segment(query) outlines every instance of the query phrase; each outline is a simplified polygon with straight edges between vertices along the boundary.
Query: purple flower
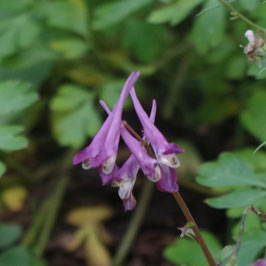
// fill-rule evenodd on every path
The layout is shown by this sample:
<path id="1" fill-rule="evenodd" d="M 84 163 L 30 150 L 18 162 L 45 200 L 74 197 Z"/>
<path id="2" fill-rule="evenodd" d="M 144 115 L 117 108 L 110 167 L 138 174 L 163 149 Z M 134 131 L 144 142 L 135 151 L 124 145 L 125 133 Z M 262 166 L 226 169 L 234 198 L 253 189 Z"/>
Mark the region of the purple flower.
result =
<path id="1" fill-rule="evenodd" d="M 126 211 L 131 210 L 135 208 L 136 202 L 135 198 L 133 195 L 133 189 L 140 166 L 138 162 L 132 154 L 123 165 L 119 171 L 116 178 L 115 177 L 113 185 L 119 187 L 118 193 L 123 202 L 125 212 Z"/>
<path id="2" fill-rule="evenodd" d="M 161 164 L 160 166 L 161 172 L 162 173 L 161 178 L 157 183 L 157 187 L 160 191 L 165 192 L 171 192 L 169 193 L 177 192 L 178 190 L 177 177 L 177 173 L 175 169 L 170 167 L 166 165 Z"/>
<path id="3" fill-rule="evenodd" d="M 128 146 L 132 153 L 132 154 L 116 174 L 115 178 L 110 177 L 108 178 L 113 180 L 113 186 L 119 187 L 118 193 L 123 202 L 125 212 L 126 211 L 131 210 L 135 208 L 136 202 L 135 198 L 133 195 L 133 189 L 139 169 L 141 168 L 143 172 L 150 180 L 155 182 L 158 181 L 161 176 L 160 169 L 156 160 L 148 156 L 146 149 L 142 147 L 141 143 L 132 136 L 122 125 L 121 135 L 123 139 Z M 150 116 L 151 121 L 154 122 L 155 118 L 156 110 L 156 103 L 154 99 Z M 111 111 L 105 103 L 105 102 L 101 100 L 100 103 L 106 112 L 110 115 Z M 103 180 L 108 177 L 104 177 L 102 176 Z"/>
<path id="4" fill-rule="evenodd" d="M 151 181 L 156 182 L 160 179 L 161 175 L 161 173 L 160 168 L 156 159 L 150 157 L 147 153 L 147 151 L 135 137 L 133 137 L 122 125 L 121 131 L 121 135 L 123 139 L 127 146 L 138 162 L 145 176 L 147 176 Z M 156 103 L 154 100 L 153 102 L 151 114 L 151 117 L 154 121 L 155 117 L 156 107 Z M 110 116 L 111 112 L 107 106 L 104 102 L 105 101 L 100 101 L 100 103 L 105 110 Z"/>
<path id="5" fill-rule="evenodd" d="M 251 265 L 252 266 L 266 266 L 266 260 L 264 259 L 260 259 L 258 260 Z"/>
<path id="6" fill-rule="evenodd" d="M 173 143 L 168 143 L 164 136 L 162 134 L 157 128 L 151 121 L 141 105 L 136 95 L 134 87 L 131 90 L 130 94 L 137 114 L 143 127 L 144 134 L 150 143 L 155 153 L 158 160 L 161 164 L 166 165 L 173 168 L 176 168 L 180 166 L 180 162 L 176 156 L 179 153 L 183 153 L 183 149 L 182 151 L 177 144 Z"/>
<path id="7" fill-rule="evenodd" d="M 122 111 L 123 105 L 128 95 L 130 90 L 136 81 L 140 74 L 140 71 L 131 73 L 124 86 L 120 95 L 119 99 L 114 108 L 112 113 L 108 117 L 98 132 L 93 139 L 89 146 L 74 156 L 73 160 L 73 164 L 78 164 L 82 162 L 83 169 L 90 169 L 91 167 L 95 167 L 102 166 L 102 172 L 105 174 L 110 174 L 113 170 L 115 164 L 117 153 L 121 130 L 122 115 Z"/>

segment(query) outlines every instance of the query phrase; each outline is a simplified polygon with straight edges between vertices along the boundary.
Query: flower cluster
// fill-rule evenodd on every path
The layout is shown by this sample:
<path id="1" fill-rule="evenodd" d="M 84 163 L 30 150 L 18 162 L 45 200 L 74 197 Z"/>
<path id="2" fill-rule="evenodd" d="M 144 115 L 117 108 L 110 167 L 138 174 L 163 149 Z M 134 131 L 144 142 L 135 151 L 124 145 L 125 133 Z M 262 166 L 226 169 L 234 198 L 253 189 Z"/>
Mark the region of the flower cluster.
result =
<path id="1" fill-rule="evenodd" d="M 133 193 L 133 188 L 136 180 L 137 174 L 140 169 L 147 178 L 153 182 L 156 182 L 159 190 L 172 193 L 178 191 L 176 167 L 177 168 L 180 164 L 176 154 L 184 152 L 175 143 L 168 143 L 166 139 L 154 124 L 156 111 L 156 103 L 153 99 L 152 109 L 149 117 L 145 112 L 137 97 L 134 87 L 134 85 L 141 72 L 132 72 L 128 78 L 123 88 L 119 98 L 112 112 L 102 100 L 100 103 L 107 113 L 108 117 L 90 144 L 73 158 L 73 164 L 77 164 L 82 163 L 83 169 L 89 169 L 93 167 L 99 167 L 99 171 L 103 185 L 110 184 L 119 187 L 118 193 L 123 202 L 125 211 L 131 210 L 135 207 L 136 203 Z M 126 128 L 125 124 L 122 120 L 122 112 L 124 103 L 129 94 L 133 102 L 136 113 L 142 125 L 144 134 L 143 140 L 136 139 Z M 120 169 L 115 163 L 117 155 L 120 135 L 132 154 L 123 165 Z M 152 147 L 152 155 L 145 147 L 145 142 Z"/>

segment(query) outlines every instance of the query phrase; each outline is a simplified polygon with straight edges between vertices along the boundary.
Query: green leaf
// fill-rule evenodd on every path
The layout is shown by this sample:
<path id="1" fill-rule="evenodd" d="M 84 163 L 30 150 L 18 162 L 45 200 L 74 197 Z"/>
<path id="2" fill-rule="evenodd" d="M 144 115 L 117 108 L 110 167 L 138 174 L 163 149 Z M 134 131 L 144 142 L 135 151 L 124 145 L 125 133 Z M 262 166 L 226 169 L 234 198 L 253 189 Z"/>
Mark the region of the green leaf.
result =
<path id="1" fill-rule="evenodd" d="M 158 58 L 158 56 L 164 51 L 164 47 L 165 41 L 163 40 L 169 40 L 170 36 L 165 28 L 161 25 L 153 25 L 143 21 L 139 20 L 130 20 L 125 27 L 125 32 L 122 37 L 122 46 L 127 49 L 131 52 L 142 62 L 147 63 Z"/>
<path id="2" fill-rule="evenodd" d="M 258 200 L 264 197 L 266 197 L 266 190 L 250 189 L 242 189 L 244 190 L 240 190 L 234 191 L 223 196 L 217 198 L 207 199 L 206 201 L 209 206 L 216 208 L 227 208 L 240 207 L 244 206 L 247 207 L 249 206 Z"/>
<path id="3" fill-rule="evenodd" d="M 0 177 L 3 175 L 6 170 L 6 168 L 4 164 L 0 161 Z"/>
<path id="4" fill-rule="evenodd" d="M 260 217 L 259 217 L 254 213 L 252 212 L 248 212 L 245 217 L 244 229 L 243 236 L 244 236 L 252 232 L 256 232 L 260 231 L 262 227 Z M 240 218 L 238 223 L 233 226 L 231 230 L 232 232 L 232 237 L 235 241 L 238 239 L 239 235 L 241 221 Z M 243 211 L 241 215 L 242 217 L 243 213 Z"/>
<path id="5" fill-rule="evenodd" d="M 241 186 L 247 186 L 245 185 L 255 186 L 259 187 L 266 188 L 266 181 L 258 177 L 244 160 L 238 156 L 228 153 L 223 153 L 219 158 L 218 162 L 209 162 L 202 165 L 199 170 L 199 176 L 197 180 L 200 184 L 211 187 Z"/>
<path id="6" fill-rule="evenodd" d="M 266 139 L 266 91 L 256 91 L 249 100 L 247 106 L 246 110 L 241 114 L 241 121 L 243 125 L 247 130 L 261 141 L 265 141 Z"/>
<path id="7" fill-rule="evenodd" d="M 242 55 L 238 56 L 236 56 L 232 57 L 228 63 L 228 65 L 226 70 L 226 74 L 228 78 L 235 79 L 240 79 L 244 78 L 246 67 L 247 69 L 247 62 L 246 58 Z"/>
<path id="8" fill-rule="evenodd" d="M 4 150 L 9 151 L 17 150 L 25 148 L 28 144 L 28 142 L 26 138 L 22 136 L 18 136 L 18 134 L 22 132 L 23 128 L 20 126 L 0 126 L 0 149 Z"/>
<path id="9" fill-rule="evenodd" d="M 172 25 L 176 25 L 183 21 L 192 11 L 192 10 L 202 2 L 202 0 L 188 0 L 190 1 L 184 0 L 178 0 L 180 1 L 176 1 L 173 3 L 158 9 L 152 12 L 150 16 L 148 17 L 148 21 L 151 23 L 159 24 L 168 22 Z"/>
<path id="10" fill-rule="evenodd" d="M 40 6 L 38 12 L 46 18 L 47 22 L 49 25 L 57 28 L 75 32 L 84 36 L 87 37 L 89 32 L 88 25 L 88 11 L 84 0 L 57 0 L 53 1 L 43 1 Z"/>
<path id="11" fill-rule="evenodd" d="M 21 227 L 17 224 L 13 223 L 0 223 L 0 248 L 2 249 L 7 247 L 11 245 L 19 239 L 21 235 L 22 231 Z"/>
<path id="12" fill-rule="evenodd" d="M 3 16 L 13 14 L 22 10 L 28 7 L 32 2 L 32 0 L 13 0 L 11 1 L 0 1 L 0 15 Z"/>
<path id="13" fill-rule="evenodd" d="M 253 1 L 247 0 L 239 0 L 239 4 L 245 9 L 250 12 L 254 12 L 257 8 L 259 4 L 258 0 L 251 0 Z"/>
<path id="14" fill-rule="evenodd" d="M 75 85 L 68 84 L 60 87 L 56 96 L 52 100 L 51 104 L 52 116 L 52 124 L 54 136 L 61 145 L 74 147 L 79 148 L 85 141 L 87 136 L 93 137 L 99 128 L 101 124 L 101 119 L 98 112 L 95 108 L 93 103 L 95 95 L 91 92 L 85 89 Z"/>
<path id="15" fill-rule="evenodd" d="M 200 54 L 205 54 L 210 50 L 208 49 L 214 48 L 220 44 L 224 37 L 225 26 L 226 22 L 226 15 L 225 17 L 226 12 L 224 8 L 216 8 L 207 11 L 198 17 L 195 21 L 192 32 L 191 38 L 194 43 L 196 51 Z M 214 5 L 215 0 L 208 0 L 203 9 L 206 9 Z"/>
<path id="16" fill-rule="evenodd" d="M 170 261 L 179 265 L 180 264 L 188 266 L 208 266 L 206 259 L 200 247 L 194 239 L 178 239 L 176 243 L 167 247 L 164 251 L 164 257 Z M 218 260 L 220 255 L 221 247 L 220 243 L 218 241 L 211 233 L 203 231 L 202 235 L 207 245 L 210 249 L 210 251 L 216 260 Z"/>
<path id="17" fill-rule="evenodd" d="M 247 73 L 247 75 L 256 77 L 256 79 L 261 80 L 266 78 L 266 64 L 265 59 L 258 59 L 257 62 L 250 63 L 249 66 Z"/>
<path id="18" fill-rule="evenodd" d="M 20 247 L 14 247 L 0 254 L 0 266 L 31 266 L 30 263 L 31 257 L 29 252 L 26 248 Z"/>
<path id="19" fill-rule="evenodd" d="M 33 44 L 37 38 L 40 31 L 40 27 L 34 19 L 34 18 L 27 14 L 22 14 L 16 16 L 5 19 L 0 22 L 0 35 L 1 39 L 0 46 L 0 58 L 6 57 L 23 48 L 27 48 Z"/>
<path id="20" fill-rule="evenodd" d="M 238 208 L 231 208 L 226 211 L 227 216 L 230 218 L 237 218 L 241 217 L 245 209 L 245 207 L 240 207 Z M 262 212 L 265 213 L 266 211 L 266 197 L 258 200 L 253 204 L 254 207 L 258 209 Z"/>
<path id="21" fill-rule="evenodd" d="M 255 258 L 258 254 L 266 245 L 266 233 L 260 230 L 261 231 L 252 232 L 248 233 L 244 236 L 243 237 L 240 249 L 238 255 L 238 259 L 236 263 L 233 265 L 238 266 L 249 266 L 255 259 Z"/>
<path id="22" fill-rule="evenodd" d="M 255 148 L 244 148 L 244 149 L 232 152 L 232 154 L 233 154 L 240 157 L 244 160 L 245 160 L 248 165 L 257 173 L 262 174 L 260 173 L 266 172 L 266 163 L 265 165 L 266 157 L 266 152 L 265 152 L 258 150 L 254 156 L 254 152 Z"/>
<path id="23" fill-rule="evenodd" d="M 8 82 L 4 82 L 0 83 L 0 115 L 5 115 L 11 113 L 9 112 L 14 112 L 19 111 L 24 109 L 30 105 L 38 99 L 38 96 L 36 92 L 32 91 L 30 85 L 23 83 L 11 81 L 6 81 Z"/>
<path id="24" fill-rule="evenodd" d="M 94 15 L 93 26 L 94 30 L 103 30 L 120 22 L 136 11 L 140 9 L 148 4 L 152 2 L 152 0 L 133 0 L 135 1 L 127 0 L 122 0 L 118 1 L 115 1 L 110 3 L 104 4 L 97 8 Z"/>
<path id="25" fill-rule="evenodd" d="M 116 103 L 119 98 L 121 91 L 121 89 L 124 85 L 124 80 L 112 80 L 114 81 L 106 82 L 101 88 L 101 92 L 99 97 L 104 101 L 110 109 L 113 109 Z"/>

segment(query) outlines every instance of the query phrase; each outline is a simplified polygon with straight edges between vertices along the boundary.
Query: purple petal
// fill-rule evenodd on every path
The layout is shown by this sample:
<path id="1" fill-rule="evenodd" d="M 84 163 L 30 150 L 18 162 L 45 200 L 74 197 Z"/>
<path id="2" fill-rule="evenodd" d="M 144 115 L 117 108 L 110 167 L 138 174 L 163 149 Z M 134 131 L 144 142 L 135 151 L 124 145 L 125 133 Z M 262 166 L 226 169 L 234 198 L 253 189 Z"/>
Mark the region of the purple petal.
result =
<path id="1" fill-rule="evenodd" d="M 260 259 L 258 260 L 251 265 L 252 266 L 266 266 L 266 260 L 264 259 Z"/>
<path id="2" fill-rule="evenodd" d="M 169 144 L 165 138 L 155 125 L 152 122 L 144 110 L 139 101 L 136 95 L 134 87 L 131 90 L 130 94 L 137 114 L 143 127 L 144 133 L 148 140 L 151 144 L 157 155 L 165 154 L 178 153 L 184 152 L 183 151 L 179 149 L 178 145 L 174 144 Z"/>
<path id="3" fill-rule="evenodd" d="M 73 164 L 77 164 L 83 161 L 88 160 L 93 168 L 99 166 L 102 164 L 110 157 L 116 155 L 120 136 L 121 128 L 122 110 L 124 102 L 126 99 L 132 86 L 133 86 L 140 74 L 140 72 L 132 73 L 129 77 L 126 82 L 123 88 L 119 99 L 114 108 L 112 113 L 108 117 L 98 132 L 93 139 L 89 146 L 74 156 L 73 160 Z"/>
<path id="4" fill-rule="evenodd" d="M 129 198 L 124 200 L 123 199 L 123 204 L 125 212 L 131 210 L 133 210 L 135 208 L 136 202 L 135 197 L 131 194 Z"/>
<path id="5" fill-rule="evenodd" d="M 152 181 L 157 181 L 160 177 L 160 170 L 158 173 L 158 170 L 159 170 L 157 161 L 149 156 L 147 153 L 146 149 L 142 146 L 140 142 L 133 137 L 125 128 L 121 128 L 121 135 L 124 141 L 130 150 L 137 160 L 144 174 L 145 175 Z M 155 119 L 156 109 L 156 103 L 154 100 L 153 103 L 151 113 L 151 118 L 154 122 Z M 106 105 L 104 101 L 100 101 L 100 103 L 105 110 L 110 116 L 111 112 L 107 105 Z M 156 169 L 157 166 L 158 169 Z"/>
<path id="6" fill-rule="evenodd" d="M 115 179 L 118 175 L 119 169 L 117 165 L 116 164 L 113 168 L 113 169 L 110 174 L 105 174 L 102 170 L 102 168 L 99 168 L 99 173 L 101 177 L 102 182 L 102 186 L 103 185 L 111 184 Z"/>
<path id="7" fill-rule="evenodd" d="M 121 133 L 121 135 L 124 141 L 130 150 L 137 160 L 143 172 L 149 179 L 153 181 L 157 181 L 156 173 L 155 169 L 158 165 L 157 160 L 156 160 L 152 158 L 148 155 L 146 150 L 137 139 L 136 139 L 124 128 L 122 128 Z"/>
<path id="8" fill-rule="evenodd" d="M 177 178 L 177 174 L 176 170 L 167 166 L 162 165 L 161 168 L 162 175 L 161 179 L 157 182 L 157 187 L 160 191 L 165 192 L 169 192 L 171 193 L 176 192 L 178 191 Z"/>

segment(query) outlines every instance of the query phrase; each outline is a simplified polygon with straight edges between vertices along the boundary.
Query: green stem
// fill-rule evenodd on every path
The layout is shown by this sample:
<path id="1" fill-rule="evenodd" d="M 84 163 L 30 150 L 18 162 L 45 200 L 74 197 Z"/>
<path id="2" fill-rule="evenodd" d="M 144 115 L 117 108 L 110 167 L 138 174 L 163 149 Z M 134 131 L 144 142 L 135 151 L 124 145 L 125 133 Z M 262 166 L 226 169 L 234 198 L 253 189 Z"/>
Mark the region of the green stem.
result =
<path id="1" fill-rule="evenodd" d="M 201 235 L 200 231 L 196 223 L 187 206 L 179 192 L 174 192 L 173 195 L 175 198 L 184 215 L 188 222 L 193 223 L 193 225 L 191 228 L 193 231 L 195 235 L 195 237 L 203 252 L 210 266 L 216 266 L 216 263 L 211 254 L 204 240 Z"/>
<path id="2" fill-rule="evenodd" d="M 66 189 L 67 185 L 69 179 L 68 176 L 64 176 L 59 179 L 56 185 L 54 193 L 51 198 L 48 199 L 49 211 L 48 213 L 47 211 L 47 216 L 44 224 L 43 224 L 41 232 L 35 249 L 38 256 L 42 256 L 44 250 L 47 242 L 49 238 L 52 228 L 57 216 L 59 207 Z"/>
<path id="3" fill-rule="evenodd" d="M 40 209 L 37 213 L 33 221 L 33 223 L 29 229 L 23 240 L 22 244 L 27 247 L 31 247 L 37 238 L 38 235 L 41 230 L 41 228 L 46 217 L 49 212 L 49 205 L 50 205 L 48 200 L 45 200 L 42 204 L 41 208 Z"/>
<path id="4" fill-rule="evenodd" d="M 126 233 L 122 241 L 119 246 L 117 251 L 111 264 L 111 266 L 116 266 L 123 265 L 123 263 L 130 248 L 133 242 L 138 231 L 142 221 L 152 194 L 153 188 L 153 183 L 151 182 L 147 179 L 145 179 L 143 187 L 139 201 L 136 209 L 131 220 Z"/>
<path id="5" fill-rule="evenodd" d="M 220 3 L 230 10 L 238 17 L 246 23 L 260 31 L 264 31 L 262 32 L 266 33 L 266 29 L 256 24 L 250 20 L 245 16 L 236 10 L 228 1 L 224 0 L 219 0 Z"/>

